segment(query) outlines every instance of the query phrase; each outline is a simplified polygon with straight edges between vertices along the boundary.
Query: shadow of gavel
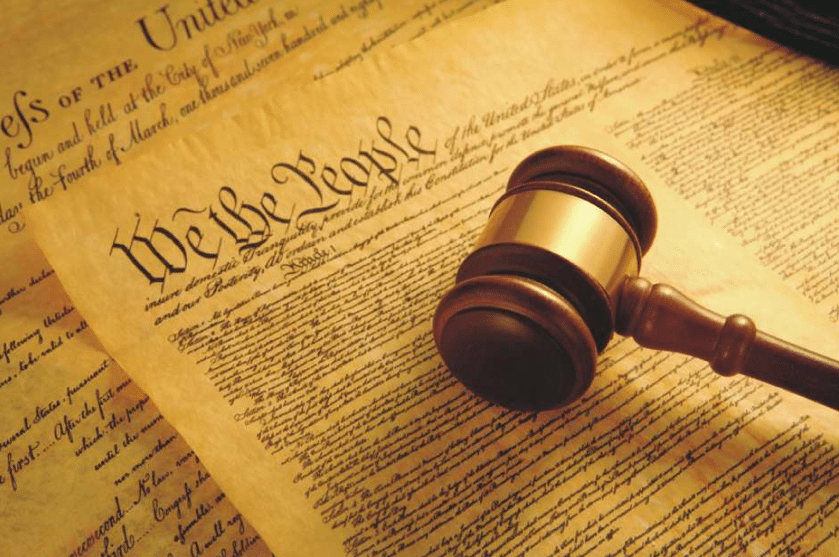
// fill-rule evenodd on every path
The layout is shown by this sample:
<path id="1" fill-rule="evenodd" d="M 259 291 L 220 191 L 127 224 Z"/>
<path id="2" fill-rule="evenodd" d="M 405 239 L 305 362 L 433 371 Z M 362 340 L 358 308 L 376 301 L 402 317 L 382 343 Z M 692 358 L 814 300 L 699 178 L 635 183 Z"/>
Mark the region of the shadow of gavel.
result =
<path id="1" fill-rule="evenodd" d="M 724 317 L 707 310 L 668 285 L 654 284 L 638 276 L 642 257 L 652 245 L 658 222 L 653 198 L 639 177 L 624 165 L 600 151 L 574 146 L 559 146 L 540 151 L 526 158 L 512 172 L 507 189 L 492 209 L 487 224 L 470 255 L 460 265 L 455 284 L 441 299 L 434 317 L 434 340 L 449 370 L 477 395 L 512 409 L 542 410 L 566 405 L 580 397 L 592 382 L 598 356 L 616 332 L 633 338 L 643 347 L 679 352 L 708 361 L 712 369 L 722 375 L 744 374 L 839 410 L 839 363 L 756 330 L 754 322 L 743 314 Z"/>

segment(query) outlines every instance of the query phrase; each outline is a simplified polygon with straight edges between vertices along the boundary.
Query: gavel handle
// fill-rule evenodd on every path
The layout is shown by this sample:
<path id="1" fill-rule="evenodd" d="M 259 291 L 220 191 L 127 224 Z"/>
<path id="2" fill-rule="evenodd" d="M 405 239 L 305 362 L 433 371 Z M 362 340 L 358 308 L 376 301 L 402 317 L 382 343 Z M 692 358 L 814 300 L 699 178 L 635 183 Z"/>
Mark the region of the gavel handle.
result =
<path id="1" fill-rule="evenodd" d="M 648 280 L 638 277 L 626 279 L 616 310 L 616 332 L 631 337 L 644 347 L 679 352 L 706 360 L 718 374 L 729 376 L 741 373 L 805 397 L 839 411 L 839 362 L 796 346 L 757 330 L 753 321 L 744 315 L 733 315 L 725 318 L 697 304 L 670 286 L 663 284 L 652 285 Z"/>

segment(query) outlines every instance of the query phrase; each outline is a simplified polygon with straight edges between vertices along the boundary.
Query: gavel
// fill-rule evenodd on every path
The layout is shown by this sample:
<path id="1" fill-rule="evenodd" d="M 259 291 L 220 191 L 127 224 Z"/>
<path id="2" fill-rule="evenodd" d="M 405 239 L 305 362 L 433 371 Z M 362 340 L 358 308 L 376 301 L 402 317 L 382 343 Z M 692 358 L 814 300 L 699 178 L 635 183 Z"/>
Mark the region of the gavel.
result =
<path id="1" fill-rule="evenodd" d="M 642 259 L 653 243 L 657 227 L 657 214 L 653 198 L 642 180 L 624 164 L 600 151 L 578 146 L 557 146 L 531 154 L 512 171 L 506 190 L 492 208 L 487 223 L 474 248 L 459 267 L 454 286 L 441 298 L 433 319 L 435 343 L 448 369 L 467 387 L 480 396 L 510 409 L 536 411 L 565 406 L 582 396 L 593 380 L 598 354 L 604 350 L 615 332 L 632 338 L 643 347 L 678 352 L 703 359 L 720 375 L 743 374 L 839 410 L 839 362 L 758 331 L 752 319 L 740 314 L 724 317 L 703 307 L 670 286 L 638 277 Z"/>

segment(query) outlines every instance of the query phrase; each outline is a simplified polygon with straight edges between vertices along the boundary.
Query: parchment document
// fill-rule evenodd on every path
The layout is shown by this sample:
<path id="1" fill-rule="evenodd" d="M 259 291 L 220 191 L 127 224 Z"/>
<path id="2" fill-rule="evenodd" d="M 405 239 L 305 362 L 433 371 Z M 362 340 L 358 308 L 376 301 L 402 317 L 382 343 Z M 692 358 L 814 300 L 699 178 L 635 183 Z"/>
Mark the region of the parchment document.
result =
<path id="1" fill-rule="evenodd" d="M 80 188 L 93 175 L 121 172 L 121 165 L 152 145 L 175 139 L 178 132 L 230 114 L 266 95 L 334 72 L 385 46 L 413 37 L 454 18 L 474 12 L 495 2 L 447 1 L 437 2 L 306 2 L 305 6 L 265 1 L 181 1 L 153 3 L 139 1 L 21 2 L 4 6 L 0 24 L 0 228 L 0 477 L 0 555 L 171 555 L 269 555 L 269 549 L 217 486 L 196 455 L 147 396 L 103 350 L 38 249 L 23 218 L 22 208 L 48 199 L 60 203 L 63 191 Z"/>
<path id="2" fill-rule="evenodd" d="M 839 319 L 839 175 L 836 171 L 839 154 L 839 75 L 832 67 L 783 48 L 770 48 L 752 57 L 733 52 L 694 68 L 695 82 L 639 112 L 614 121 L 608 129 L 643 157 L 660 177 L 717 226 L 727 232 L 790 285 L 801 292 L 835 323 Z"/>
<path id="3" fill-rule="evenodd" d="M 145 1 L 65 0 L 44 5 L 27 0 L 5 7 L 0 27 L 3 79 L 0 85 L 0 184 L 0 225 L 14 233 L 22 228 L 21 213 L 24 207 L 80 185 L 88 175 L 119 165 L 164 137 L 175 138 L 171 130 L 218 118 L 276 94 L 278 88 L 316 80 L 362 60 L 380 48 L 413 38 L 456 18 L 476 12 L 501 0 L 452 0 L 387 2 L 383 0 L 313 0 L 301 7 L 287 2 L 264 0 L 182 0 L 156 3 Z"/>
<path id="4" fill-rule="evenodd" d="M 764 330 L 836 357 L 835 334 L 827 319 L 678 197 L 615 133 L 622 123 L 680 92 L 702 87 L 702 75 L 720 59 L 759 60 L 776 47 L 678 3 L 650 2 L 565 5 L 559 18 L 552 3 L 533 0 L 505 4 L 412 42 L 305 89 L 305 97 L 279 95 L 263 108 L 223 121 L 128 164 L 114 179 L 96 179 L 58 203 L 40 204 L 30 215 L 40 241 L 75 304 L 110 353 L 151 396 L 273 551 L 301 555 L 778 555 L 828 555 L 836 543 L 839 502 L 839 443 L 834 412 L 742 377 L 718 378 L 702 361 L 640 349 L 630 341 L 616 339 L 602 356 L 593 386 L 581 400 L 565 409 L 533 415 L 507 411 L 472 396 L 450 376 L 432 346 L 430 317 L 484 223 L 488 209 L 503 189 L 509 169 L 531 150 L 558 143 L 582 143 L 610 151 L 637 169 L 653 191 L 662 219 L 658 240 L 645 264 L 645 275 L 674 283 L 719 312 L 751 314 Z"/>

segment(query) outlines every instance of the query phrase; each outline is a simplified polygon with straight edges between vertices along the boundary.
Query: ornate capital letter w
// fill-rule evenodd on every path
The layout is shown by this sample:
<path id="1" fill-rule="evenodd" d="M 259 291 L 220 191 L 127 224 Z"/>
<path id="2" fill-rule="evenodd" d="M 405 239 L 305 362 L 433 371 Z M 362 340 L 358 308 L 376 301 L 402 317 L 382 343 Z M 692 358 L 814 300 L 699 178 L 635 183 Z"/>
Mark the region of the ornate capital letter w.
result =
<path id="1" fill-rule="evenodd" d="M 175 235 L 159 226 L 156 220 L 147 238 L 138 234 L 141 219 L 138 214 L 134 231 L 127 244 L 117 242 L 120 229 L 116 231 L 109 254 L 113 254 L 115 248 L 125 254 L 135 267 L 149 280 L 150 284 L 161 283 L 161 287 L 169 274 L 185 272 L 187 261 L 187 256 L 185 248 Z"/>

